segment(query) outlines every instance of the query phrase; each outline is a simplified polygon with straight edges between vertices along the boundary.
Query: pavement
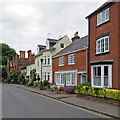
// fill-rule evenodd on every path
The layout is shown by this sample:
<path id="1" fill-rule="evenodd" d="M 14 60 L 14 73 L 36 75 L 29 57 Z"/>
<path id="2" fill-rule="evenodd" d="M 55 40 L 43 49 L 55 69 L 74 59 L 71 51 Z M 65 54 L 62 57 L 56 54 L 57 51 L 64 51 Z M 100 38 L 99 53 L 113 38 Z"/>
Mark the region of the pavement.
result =
<path id="1" fill-rule="evenodd" d="M 51 91 L 41 90 L 27 86 L 15 84 L 9 84 L 15 87 L 23 89 L 31 92 L 34 93 L 38 94 L 51 98 L 65 103 L 78 107 L 88 110 L 98 113 L 109 116 L 109 117 L 113 117 L 119 119 L 120 119 L 120 115 L 119 110 L 120 112 L 120 106 L 118 105 L 109 104 L 105 103 L 102 103 L 95 101 L 90 100 L 83 98 L 78 97 L 74 94 L 59 94 Z"/>

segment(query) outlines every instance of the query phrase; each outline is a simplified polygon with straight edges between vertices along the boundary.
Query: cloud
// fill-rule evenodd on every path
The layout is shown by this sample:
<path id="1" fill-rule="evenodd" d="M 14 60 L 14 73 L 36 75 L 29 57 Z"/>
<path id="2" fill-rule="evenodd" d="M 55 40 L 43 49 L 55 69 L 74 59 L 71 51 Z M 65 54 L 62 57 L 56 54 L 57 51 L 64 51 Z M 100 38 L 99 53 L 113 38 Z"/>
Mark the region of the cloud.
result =
<path id="1" fill-rule="evenodd" d="M 45 42 L 48 36 L 48 32 L 52 34 L 48 37 L 55 38 L 60 38 L 58 37 L 63 36 L 66 34 L 71 38 L 77 30 L 78 32 L 79 30 L 80 36 L 88 35 L 87 34 L 87 21 L 85 17 L 95 10 L 102 3 L 95 2 L 97 3 L 89 2 L 39 2 L 31 2 L 25 3 L 27 2 L 22 2 L 16 3 L 18 2 L 13 2 L 9 3 L 4 1 L 0 7 L 2 11 L 1 13 L 0 11 L 0 24 L 2 27 L 1 32 L 2 30 L 2 36 L 0 36 L 0 41 L 8 44 L 17 50 L 17 52 L 20 50 L 26 50 L 31 49 L 34 53 L 36 50 L 36 48 L 38 44 L 45 44 Z"/>

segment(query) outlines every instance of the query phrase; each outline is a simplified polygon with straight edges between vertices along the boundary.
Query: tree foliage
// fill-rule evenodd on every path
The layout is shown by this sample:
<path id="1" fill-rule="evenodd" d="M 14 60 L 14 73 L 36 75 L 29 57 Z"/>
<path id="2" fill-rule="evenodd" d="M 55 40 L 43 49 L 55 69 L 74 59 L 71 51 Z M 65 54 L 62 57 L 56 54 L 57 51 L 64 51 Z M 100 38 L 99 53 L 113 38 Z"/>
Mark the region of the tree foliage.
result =
<path id="1" fill-rule="evenodd" d="M 13 48 L 9 48 L 11 47 L 6 44 L 2 43 L 0 43 L 0 63 L 2 63 L 2 65 L 7 65 L 7 59 L 8 59 L 12 60 L 12 56 L 16 54 L 16 52 Z"/>
<path id="2" fill-rule="evenodd" d="M 30 71 L 30 78 L 32 81 L 36 81 L 36 69 L 34 69 Z"/>

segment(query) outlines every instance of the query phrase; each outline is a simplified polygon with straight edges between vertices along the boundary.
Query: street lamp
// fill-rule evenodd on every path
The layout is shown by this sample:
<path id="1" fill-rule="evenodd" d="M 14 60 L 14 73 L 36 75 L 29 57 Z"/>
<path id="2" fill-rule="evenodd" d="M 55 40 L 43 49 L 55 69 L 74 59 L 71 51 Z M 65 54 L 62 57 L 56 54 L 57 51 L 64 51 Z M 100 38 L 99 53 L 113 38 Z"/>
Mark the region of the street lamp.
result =
<path id="1" fill-rule="evenodd" d="M 42 90 L 42 67 L 43 59 L 41 57 L 41 81 L 40 90 Z"/>

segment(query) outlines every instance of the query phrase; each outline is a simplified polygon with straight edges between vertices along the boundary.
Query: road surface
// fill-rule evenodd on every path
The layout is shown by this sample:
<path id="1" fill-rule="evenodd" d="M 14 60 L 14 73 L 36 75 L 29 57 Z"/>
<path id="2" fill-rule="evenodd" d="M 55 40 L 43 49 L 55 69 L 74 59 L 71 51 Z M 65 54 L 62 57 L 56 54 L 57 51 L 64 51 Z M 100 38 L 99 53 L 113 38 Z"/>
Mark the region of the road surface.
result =
<path id="1" fill-rule="evenodd" d="M 2 87 L 2 118 L 101 118 L 103 117 L 96 114 L 92 113 L 88 111 L 84 111 L 80 109 L 78 109 L 72 106 L 65 104 L 59 102 L 51 99 L 49 99 L 43 96 L 38 95 L 28 91 L 8 85 L 4 84 Z"/>

